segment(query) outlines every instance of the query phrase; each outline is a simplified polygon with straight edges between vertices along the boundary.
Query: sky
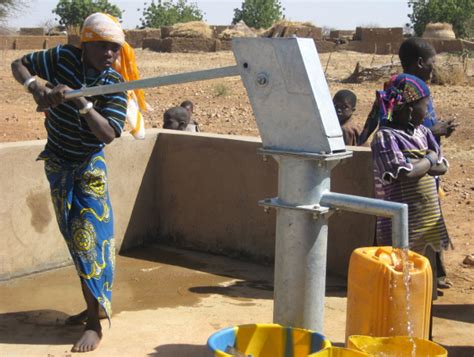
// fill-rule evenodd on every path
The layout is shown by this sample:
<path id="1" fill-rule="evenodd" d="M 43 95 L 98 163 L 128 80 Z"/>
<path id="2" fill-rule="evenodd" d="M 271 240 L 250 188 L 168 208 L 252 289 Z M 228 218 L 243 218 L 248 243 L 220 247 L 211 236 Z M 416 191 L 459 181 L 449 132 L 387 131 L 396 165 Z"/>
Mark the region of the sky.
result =
<path id="1" fill-rule="evenodd" d="M 353 29 L 358 26 L 383 27 L 403 27 L 408 21 L 409 8 L 406 0 L 294 0 L 279 0 L 285 9 L 284 14 L 287 19 L 293 21 L 310 21 L 317 26 L 338 29 Z M 54 21 L 55 15 L 51 12 L 59 0 L 26 0 L 27 6 L 20 14 L 14 14 L 7 19 L 6 25 L 13 28 L 43 26 L 49 19 Z M 233 8 L 241 8 L 242 0 L 188 0 L 188 3 L 193 2 L 205 13 L 204 18 L 210 25 L 229 25 L 233 17 Z M 122 24 L 125 29 L 132 29 L 141 24 L 140 19 L 143 11 L 144 3 L 152 0 L 108 0 L 125 11 L 122 16 Z"/>

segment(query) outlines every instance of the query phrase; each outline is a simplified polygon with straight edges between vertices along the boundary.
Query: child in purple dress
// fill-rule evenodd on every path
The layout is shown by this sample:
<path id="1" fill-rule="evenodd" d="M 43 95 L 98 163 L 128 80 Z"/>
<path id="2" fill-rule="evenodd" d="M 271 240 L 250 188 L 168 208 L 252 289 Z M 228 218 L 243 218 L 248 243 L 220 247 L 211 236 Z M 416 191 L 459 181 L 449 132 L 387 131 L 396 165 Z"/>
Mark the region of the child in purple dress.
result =
<path id="1" fill-rule="evenodd" d="M 435 177 L 447 173 L 447 162 L 442 155 L 439 145 L 430 130 L 422 125 L 427 111 L 430 98 L 429 88 L 423 80 L 409 74 L 400 74 L 392 78 L 385 90 L 376 92 L 380 110 L 379 112 L 380 126 L 374 137 L 371 147 L 373 152 L 375 192 L 377 198 L 392 201 L 406 203 L 409 209 L 409 241 L 411 250 L 424 255 L 430 260 L 433 272 L 436 275 L 437 267 L 436 253 L 448 248 L 449 240 L 448 235 L 441 211 Z M 386 218 L 377 218 L 377 244 L 382 245 L 391 245 L 391 221 Z M 436 298 L 436 276 L 433 276 L 433 298 Z"/>

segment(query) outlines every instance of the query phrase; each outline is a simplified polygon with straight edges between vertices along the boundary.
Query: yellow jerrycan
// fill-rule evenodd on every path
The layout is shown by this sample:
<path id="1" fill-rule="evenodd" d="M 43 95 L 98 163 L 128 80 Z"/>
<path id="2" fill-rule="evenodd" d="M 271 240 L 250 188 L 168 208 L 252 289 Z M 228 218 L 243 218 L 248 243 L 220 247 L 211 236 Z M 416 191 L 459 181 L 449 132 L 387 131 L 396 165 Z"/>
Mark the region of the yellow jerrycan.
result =
<path id="1" fill-rule="evenodd" d="M 428 259 L 412 251 L 408 251 L 408 259 L 409 273 L 408 284 L 405 284 L 401 255 L 395 252 L 392 247 L 365 247 L 354 250 L 350 259 L 348 281 L 346 326 L 346 339 L 352 335 L 359 335 L 383 337 L 396 336 L 410 336 L 425 339 L 429 339 L 429 329 L 432 298 L 432 273 Z"/>

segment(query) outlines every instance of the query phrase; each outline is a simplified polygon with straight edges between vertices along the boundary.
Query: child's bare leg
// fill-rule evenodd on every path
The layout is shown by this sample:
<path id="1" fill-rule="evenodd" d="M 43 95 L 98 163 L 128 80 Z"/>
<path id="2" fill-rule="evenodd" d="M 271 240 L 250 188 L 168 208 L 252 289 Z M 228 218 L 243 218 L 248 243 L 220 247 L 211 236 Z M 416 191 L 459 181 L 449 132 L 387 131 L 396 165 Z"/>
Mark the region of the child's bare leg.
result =
<path id="1" fill-rule="evenodd" d="M 87 306 L 87 321 L 84 333 L 81 337 L 72 348 L 72 352 L 87 352 L 95 350 L 98 346 L 100 342 L 102 335 L 102 331 L 99 319 L 99 304 L 88 288 L 83 281 L 81 283 L 82 289 Z"/>

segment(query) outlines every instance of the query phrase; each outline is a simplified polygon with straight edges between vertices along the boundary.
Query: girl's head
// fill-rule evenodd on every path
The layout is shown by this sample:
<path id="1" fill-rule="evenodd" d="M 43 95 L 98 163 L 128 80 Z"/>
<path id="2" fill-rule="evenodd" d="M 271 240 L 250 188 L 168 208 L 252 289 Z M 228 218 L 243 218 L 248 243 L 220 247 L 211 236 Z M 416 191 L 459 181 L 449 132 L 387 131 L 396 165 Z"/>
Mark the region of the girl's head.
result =
<path id="1" fill-rule="evenodd" d="M 81 42 L 83 50 L 83 59 L 86 64 L 101 72 L 102 71 L 115 65 L 122 47 L 125 43 L 125 35 L 118 20 L 114 17 L 110 15 L 102 13 L 94 13 L 86 18 L 83 24 L 81 35 Z"/>
<path id="2" fill-rule="evenodd" d="M 90 15 L 85 19 L 82 27 L 80 40 L 83 51 L 82 58 L 84 65 L 88 68 L 90 67 L 99 72 L 106 70 L 112 67 L 122 76 L 125 81 L 135 80 L 139 79 L 139 73 L 133 48 L 125 41 L 125 35 L 118 19 L 108 14 L 96 12 Z M 141 89 L 135 89 L 129 99 L 136 101 L 141 111 L 147 111 L 147 105 L 143 90 Z"/>
<path id="3" fill-rule="evenodd" d="M 427 82 L 431 77 L 435 60 L 436 52 L 432 45 L 423 39 L 417 37 L 413 37 L 404 41 L 399 48 L 399 56 L 404 72 L 404 73 L 413 75 Z"/>
<path id="4" fill-rule="evenodd" d="M 379 112 L 381 124 L 386 125 L 391 123 L 405 128 L 410 127 L 417 127 L 422 123 L 426 115 L 429 102 L 430 90 L 424 81 L 415 76 L 407 74 L 394 75 L 386 86 L 385 90 L 376 92 L 380 109 Z"/>

